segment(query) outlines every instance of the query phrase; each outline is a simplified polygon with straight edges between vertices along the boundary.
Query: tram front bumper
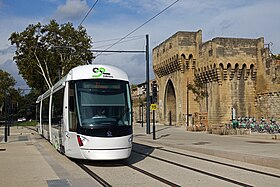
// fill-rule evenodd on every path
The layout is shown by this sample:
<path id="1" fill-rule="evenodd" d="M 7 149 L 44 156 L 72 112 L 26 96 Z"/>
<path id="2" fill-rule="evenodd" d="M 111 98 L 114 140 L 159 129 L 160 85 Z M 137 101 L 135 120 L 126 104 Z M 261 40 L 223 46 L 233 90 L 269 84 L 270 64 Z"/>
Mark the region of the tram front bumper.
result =
<path id="1" fill-rule="evenodd" d="M 129 157 L 131 153 L 131 147 L 127 148 L 115 149 L 101 149 L 103 150 L 97 149 L 81 149 L 81 151 L 85 159 L 92 160 L 116 160 L 125 159 Z"/>

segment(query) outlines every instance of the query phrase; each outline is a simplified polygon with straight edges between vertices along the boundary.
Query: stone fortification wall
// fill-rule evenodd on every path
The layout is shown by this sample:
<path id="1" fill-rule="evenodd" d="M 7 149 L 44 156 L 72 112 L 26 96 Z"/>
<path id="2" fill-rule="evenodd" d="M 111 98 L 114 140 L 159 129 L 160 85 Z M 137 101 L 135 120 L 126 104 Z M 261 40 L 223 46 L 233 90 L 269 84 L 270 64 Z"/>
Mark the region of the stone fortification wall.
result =
<path id="1" fill-rule="evenodd" d="M 200 59 L 195 73 L 196 77 L 206 84 L 207 89 L 209 96 L 207 99 L 205 107 L 208 114 L 209 125 L 218 125 L 226 123 L 231 119 L 231 111 L 234 107 L 237 116 L 256 116 L 255 104 L 256 84 L 256 69 L 258 61 L 258 53 L 262 48 L 258 46 L 264 43 L 262 39 L 222 38 L 214 38 L 214 39 L 203 44 L 200 55 Z"/>
<path id="2" fill-rule="evenodd" d="M 233 107 L 236 112 L 236 117 L 241 116 L 254 117 L 259 118 L 263 116 L 267 117 L 274 117 L 280 119 L 279 107 L 280 83 L 280 62 L 271 58 L 268 48 L 265 49 L 264 38 L 253 39 L 239 38 L 226 38 L 218 37 L 204 43 L 202 43 L 202 30 L 195 32 L 178 32 L 153 49 L 153 67 L 158 85 L 159 91 L 158 95 L 159 105 L 159 121 L 166 124 L 169 120 L 169 111 L 172 111 L 172 120 L 177 124 L 185 124 L 187 111 L 189 107 L 188 113 L 192 115 L 197 112 L 208 112 L 208 121 L 210 126 L 218 126 L 227 123 L 231 120 L 231 112 Z M 195 78 L 204 83 L 205 87 L 209 94 L 199 105 L 194 99 L 193 93 L 189 90 L 189 97 L 187 97 L 187 84 L 192 82 Z"/>
<path id="3" fill-rule="evenodd" d="M 187 85 L 188 81 L 192 81 L 194 76 L 194 71 L 196 64 L 196 60 L 198 56 L 199 48 L 202 42 L 202 33 L 200 29 L 199 31 L 195 32 L 178 32 L 153 49 L 153 67 L 158 85 L 159 91 L 158 97 L 159 105 L 159 111 L 158 109 L 160 123 L 169 124 L 170 114 L 172 119 L 172 123 L 178 125 L 182 125 L 186 123 L 186 103 Z M 198 109 L 198 105 L 193 99 L 192 92 L 189 96 L 190 100 L 189 104 L 193 107 L 191 107 L 189 113 L 195 113 Z"/>
<path id="4" fill-rule="evenodd" d="M 280 92 L 269 92 L 271 93 L 259 94 L 258 94 L 256 98 L 257 102 L 257 106 L 258 118 L 263 117 L 267 119 L 269 119 L 273 117 L 275 119 L 279 122 L 280 120 L 280 98 Z"/>
<path id="5" fill-rule="evenodd" d="M 278 119 L 276 120 L 280 121 L 280 70 L 280 60 L 273 59 L 270 55 L 268 50 L 266 50 L 263 55 L 264 57 L 260 63 L 259 66 L 257 83 L 258 83 L 256 89 L 257 115 L 260 119 L 260 117 L 264 117 L 268 119 L 272 117 Z"/>
<path id="6" fill-rule="evenodd" d="M 184 74 L 185 65 L 195 67 L 195 64 L 186 64 L 185 61 L 191 58 L 195 60 L 198 55 L 199 47 L 202 41 L 201 30 L 200 30 L 196 32 L 178 32 L 169 38 L 153 49 L 153 67 L 155 74 L 159 78 L 168 75 L 176 71 L 180 71 Z M 182 57 L 185 60 L 181 60 Z"/>

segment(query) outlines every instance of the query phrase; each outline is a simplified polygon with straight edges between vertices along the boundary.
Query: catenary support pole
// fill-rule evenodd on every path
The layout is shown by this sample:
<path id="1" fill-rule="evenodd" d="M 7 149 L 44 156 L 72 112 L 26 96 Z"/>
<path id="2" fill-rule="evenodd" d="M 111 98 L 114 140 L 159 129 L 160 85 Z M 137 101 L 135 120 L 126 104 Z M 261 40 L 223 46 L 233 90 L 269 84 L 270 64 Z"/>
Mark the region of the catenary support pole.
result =
<path id="1" fill-rule="evenodd" d="M 93 49 L 90 51 L 94 52 L 98 52 L 103 53 L 107 52 L 124 53 L 146 53 L 146 133 L 149 134 L 150 134 L 150 96 L 149 79 L 149 36 L 147 33 L 146 38 L 146 49 L 145 51 L 137 50 L 93 50 Z"/>
<path id="2" fill-rule="evenodd" d="M 146 102 L 147 100 L 146 105 L 146 134 L 150 134 L 150 94 L 149 77 L 149 35 L 146 35 Z"/>

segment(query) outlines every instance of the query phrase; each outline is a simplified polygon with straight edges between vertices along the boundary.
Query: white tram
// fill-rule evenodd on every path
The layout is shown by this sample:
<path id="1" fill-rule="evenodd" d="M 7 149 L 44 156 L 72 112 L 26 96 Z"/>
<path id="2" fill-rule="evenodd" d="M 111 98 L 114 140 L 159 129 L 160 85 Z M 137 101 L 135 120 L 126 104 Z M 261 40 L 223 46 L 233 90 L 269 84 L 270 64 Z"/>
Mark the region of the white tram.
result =
<path id="1" fill-rule="evenodd" d="M 98 160 L 111 160 L 124 159 L 130 157 L 132 146 L 132 108 L 130 90 L 127 74 L 118 68 L 106 65 L 86 65 L 73 68 L 64 78 L 58 82 L 49 90 L 37 98 L 38 132 L 53 144 L 54 147 L 69 157 L 81 159 Z"/>

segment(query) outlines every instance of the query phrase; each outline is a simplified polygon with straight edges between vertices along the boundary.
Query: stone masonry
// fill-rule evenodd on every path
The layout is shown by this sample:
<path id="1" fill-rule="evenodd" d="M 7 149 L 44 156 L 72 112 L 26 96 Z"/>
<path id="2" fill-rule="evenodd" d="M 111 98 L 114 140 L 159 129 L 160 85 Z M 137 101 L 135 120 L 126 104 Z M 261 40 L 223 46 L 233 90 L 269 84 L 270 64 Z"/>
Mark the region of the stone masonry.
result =
<path id="1" fill-rule="evenodd" d="M 271 58 L 268 48 L 265 49 L 264 38 L 251 39 L 239 38 L 226 38 L 218 37 L 206 42 L 202 43 L 202 31 L 192 32 L 179 31 L 169 38 L 153 49 L 153 67 L 158 87 L 158 121 L 167 125 L 171 118 L 172 124 L 179 125 L 185 125 L 188 113 L 190 126 L 195 113 L 207 112 L 209 126 L 218 126 L 229 122 L 232 117 L 232 107 L 236 112 L 236 116 L 265 117 L 273 117 L 280 120 L 279 108 L 280 94 L 280 62 Z M 187 85 L 193 83 L 194 78 L 203 83 L 209 95 L 204 100 L 199 103 L 194 100 L 194 94 L 187 90 Z"/>

